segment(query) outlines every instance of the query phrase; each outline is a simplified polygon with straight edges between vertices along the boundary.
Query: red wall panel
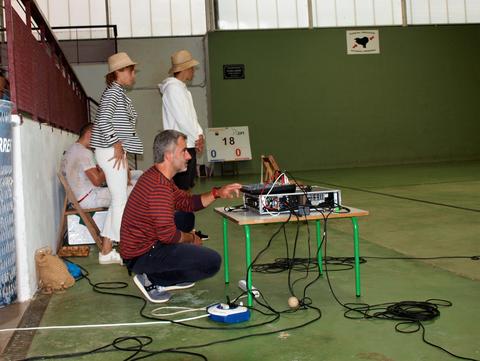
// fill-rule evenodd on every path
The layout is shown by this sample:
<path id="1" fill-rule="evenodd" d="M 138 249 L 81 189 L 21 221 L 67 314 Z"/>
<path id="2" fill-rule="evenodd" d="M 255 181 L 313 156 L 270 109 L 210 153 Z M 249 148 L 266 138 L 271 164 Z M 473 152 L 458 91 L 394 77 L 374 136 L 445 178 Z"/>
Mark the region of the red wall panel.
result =
<path id="1" fill-rule="evenodd" d="M 54 126 L 76 132 L 88 121 L 87 104 L 86 96 L 80 85 L 73 86 L 76 81 L 75 75 L 68 76 L 71 67 L 62 64 L 64 57 L 57 58 L 48 52 L 46 43 L 37 41 L 30 30 L 14 10 L 12 15 L 14 32 L 13 41 L 13 61 L 15 76 L 16 99 L 12 99 L 16 104 L 19 111 L 30 113 L 34 119 L 48 123 Z"/>

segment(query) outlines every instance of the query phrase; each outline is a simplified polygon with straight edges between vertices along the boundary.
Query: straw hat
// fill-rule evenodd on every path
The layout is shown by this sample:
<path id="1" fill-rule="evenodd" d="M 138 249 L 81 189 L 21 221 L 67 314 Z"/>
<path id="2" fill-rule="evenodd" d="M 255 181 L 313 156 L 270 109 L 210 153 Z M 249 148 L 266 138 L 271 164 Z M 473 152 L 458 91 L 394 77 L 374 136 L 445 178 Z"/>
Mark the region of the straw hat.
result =
<path id="1" fill-rule="evenodd" d="M 189 51 L 185 50 L 180 50 L 171 55 L 171 60 L 172 66 L 169 71 L 169 74 L 171 74 L 199 65 L 199 63 L 197 60 L 193 59 L 192 55 Z"/>
<path id="2" fill-rule="evenodd" d="M 108 58 L 108 64 L 109 70 L 107 74 L 109 74 L 117 70 L 119 70 L 132 65 L 136 65 L 137 63 L 131 60 L 127 53 L 123 52 L 120 52 L 113 55 Z"/>

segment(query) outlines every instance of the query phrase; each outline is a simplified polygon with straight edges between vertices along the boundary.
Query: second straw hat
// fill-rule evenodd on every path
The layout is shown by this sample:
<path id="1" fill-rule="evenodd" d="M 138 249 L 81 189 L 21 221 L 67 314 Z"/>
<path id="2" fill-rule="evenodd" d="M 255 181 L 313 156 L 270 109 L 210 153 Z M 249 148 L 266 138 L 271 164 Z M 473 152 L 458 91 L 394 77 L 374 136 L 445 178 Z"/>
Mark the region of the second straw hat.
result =
<path id="1" fill-rule="evenodd" d="M 176 52 L 171 56 L 171 61 L 172 65 L 169 71 L 169 74 L 171 74 L 199 65 L 199 63 L 197 60 L 193 59 L 192 55 L 189 51 L 185 50 L 181 50 Z"/>
<path id="2" fill-rule="evenodd" d="M 124 52 L 120 52 L 113 55 L 108 58 L 108 74 L 126 67 L 137 64 L 137 62 L 132 61 L 128 55 Z"/>

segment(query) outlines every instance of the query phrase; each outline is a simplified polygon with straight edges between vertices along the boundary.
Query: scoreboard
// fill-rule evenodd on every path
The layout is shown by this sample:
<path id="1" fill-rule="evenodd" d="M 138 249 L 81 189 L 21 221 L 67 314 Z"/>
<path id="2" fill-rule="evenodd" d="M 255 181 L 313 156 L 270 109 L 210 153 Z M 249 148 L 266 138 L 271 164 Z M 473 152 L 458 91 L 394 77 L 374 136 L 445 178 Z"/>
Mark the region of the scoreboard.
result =
<path id="1" fill-rule="evenodd" d="M 239 127 L 209 128 L 206 129 L 206 140 L 207 158 L 209 162 L 222 162 L 233 161 L 252 160 L 249 136 L 248 126 L 241 126 Z"/>

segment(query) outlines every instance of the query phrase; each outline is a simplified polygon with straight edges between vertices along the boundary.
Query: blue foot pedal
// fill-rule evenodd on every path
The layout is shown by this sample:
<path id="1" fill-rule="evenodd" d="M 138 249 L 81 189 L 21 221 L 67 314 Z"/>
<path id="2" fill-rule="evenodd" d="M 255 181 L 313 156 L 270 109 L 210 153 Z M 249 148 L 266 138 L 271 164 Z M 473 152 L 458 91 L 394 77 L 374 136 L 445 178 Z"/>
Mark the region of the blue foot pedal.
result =
<path id="1" fill-rule="evenodd" d="M 250 317 L 250 310 L 243 306 L 232 306 L 224 303 L 220 303 L 208 307 L 207 311 L 210 319 L 216 322 L 227 323 L 237 323 L 241 322 L 248 321 Z"/>

